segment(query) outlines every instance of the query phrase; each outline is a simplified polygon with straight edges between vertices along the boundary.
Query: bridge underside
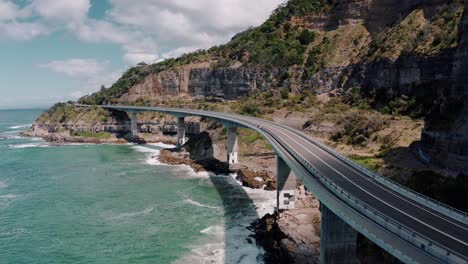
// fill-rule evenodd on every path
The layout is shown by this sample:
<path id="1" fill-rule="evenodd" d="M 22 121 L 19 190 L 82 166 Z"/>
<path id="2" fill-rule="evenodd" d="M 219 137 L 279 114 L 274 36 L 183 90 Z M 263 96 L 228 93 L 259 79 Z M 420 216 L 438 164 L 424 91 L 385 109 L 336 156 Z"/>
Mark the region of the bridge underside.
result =
<path id="1" fill-rule="evenodd" d="M 321 230 L 320 253 L 320 263 L 349 264 L 356 262 L 356 254 L 357 232 L 350 226 L 321 203 Z"/>

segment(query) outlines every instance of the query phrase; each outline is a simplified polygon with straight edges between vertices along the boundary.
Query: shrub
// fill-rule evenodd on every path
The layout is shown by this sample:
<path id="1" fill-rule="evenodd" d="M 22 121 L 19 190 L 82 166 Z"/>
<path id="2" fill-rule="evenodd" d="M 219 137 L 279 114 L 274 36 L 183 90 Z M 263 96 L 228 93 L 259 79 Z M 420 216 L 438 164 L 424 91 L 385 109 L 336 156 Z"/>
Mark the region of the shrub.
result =
<path id="1" fill-rule="evenodd" d="M 316 33 L 312 31 L 305 29 L 305 31 L 304 29 L 299 37 L 299 40 L 302 45 L 307 45 L 314 41 L 316 37 Z"/>

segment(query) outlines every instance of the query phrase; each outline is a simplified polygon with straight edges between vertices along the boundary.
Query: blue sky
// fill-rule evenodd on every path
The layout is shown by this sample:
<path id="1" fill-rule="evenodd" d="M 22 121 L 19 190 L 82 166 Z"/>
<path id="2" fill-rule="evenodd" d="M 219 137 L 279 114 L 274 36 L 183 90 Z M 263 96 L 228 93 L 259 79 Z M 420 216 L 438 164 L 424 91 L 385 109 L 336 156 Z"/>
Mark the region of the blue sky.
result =
<path id="1" fill-rule="evenodd" d="M 234 34 L 249 27 L 260 25 L 283 0 L 100 0 L 0 0 L 0 108 L 37 107 L 48 106 L 58 101 L 75 100 L 81 96 L 98 90 L 101 84 L 109 86 L 116 80 L 124 70 L 142 61 L 150 63 L 177 56 L 187 52 L 227 42 Z"/>

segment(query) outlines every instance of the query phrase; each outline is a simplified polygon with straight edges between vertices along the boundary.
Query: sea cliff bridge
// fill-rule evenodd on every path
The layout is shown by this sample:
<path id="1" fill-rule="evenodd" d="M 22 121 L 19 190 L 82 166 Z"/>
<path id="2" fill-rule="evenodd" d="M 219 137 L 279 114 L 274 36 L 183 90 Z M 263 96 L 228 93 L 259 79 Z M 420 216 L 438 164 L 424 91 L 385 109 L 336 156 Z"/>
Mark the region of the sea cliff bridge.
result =
<path id="1" fill-rule="evenodd" d="M 241 115 L 198 110 L 155 107 L 143 107 L 103 105 L 102 108 L 127 112 L 130 116 L 132 133 L 137 134 L 137 113 L 150 111 L 163 113 L 177 117 L 177 140 L 179 147 L 185 143 L 185 117 L 194 116 L 209 118 L 217 121 L 227 128 L 227 159 L 230 164 L 238 163 L 237 128 L 241 127 L 256 130 L 273 146 L 277 156 L 277 208 L 282 209 L 294 208 L 295 177 L 299 177 L 305 185 L 321 202 L 321 234 L 320 263 L 353 263 L 355 258 L 357 232 L 362 234 L 385 250 L 405 263 L 468 263 L 468 215 L 408 189 L 383 177 L 369 171 L 324 145 L 310 138 L 298 130 L 269 121 Z"/>

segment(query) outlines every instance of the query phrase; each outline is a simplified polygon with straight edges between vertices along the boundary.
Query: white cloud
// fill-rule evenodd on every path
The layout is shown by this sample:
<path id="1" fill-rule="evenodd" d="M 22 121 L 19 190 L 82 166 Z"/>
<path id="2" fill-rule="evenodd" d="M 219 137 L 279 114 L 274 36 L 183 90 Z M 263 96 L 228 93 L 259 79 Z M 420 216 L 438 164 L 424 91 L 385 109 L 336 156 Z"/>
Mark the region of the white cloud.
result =
<path id="1" fill-rule="evenodd" d="M 0 21 L 9 20 L 16 18 L 19 12 L 19 10 L 17 6 L 11 2 L 9 1 L 4 0 L 0 0 Z"/>
<path id="2" fill-rule="evenodd" d="M 24 22 L 20 23 L 12 21 L 12 22 L 0 23 L 0 39 L 28 40 L 32 39 L 40 35 L 48 34 L 50 32 L 48 28 L 38 23 L 34 23 Z"/>
<path id="3" fill-rule="evenodd" d="M 84 21 L 87 16 L 88 11 L 90 7 L 90 0 L 33 0 L 30 7 L 42 18 L 49 20 L 64 22 L 68 23 L 75 22 L 80 22 Z"/>
<path id="4" fill-rule="evenodd" d="M 154 63 L 158 60 L 158 56 L 156 54 L 146 53 L 127 53 L 124 55 L 124 59 L 128 64 L 133 65 L 137 64 L 141 62 L 150 63 Z"/>
<path id="5" fill-rule="evenodd" d="M 55 72 L 64 74 L 70 77 L 77 78 L 82 78 L 86 79 L 91 78 L 105 72 L 109 64 L 108 61 L 101 62 L 93 59 L 70 59 L 68 60 L 59 60 L 51 61 L 45 64 L 38 65 L 39 67 L 48 69 Z"/>
<path id="6" fill-rule="evenodd" d="M 164 58 L 171 54 L 179 55 L 178 50 L 183 49 L 187 53 L 187 47 L 193 47 L 193 49 L 206 48 L 226 42 L 235 34 L 251 26 L 260 25 L 278 5 L 284 2 L 284 0 L 199 0 L 195 1 L 179 0 L 139 0 L 137 5 L 134 0 L 110 0 L 111 9 L 107 11 L 108 19 L 113 22 L 114 26 L 131 28 L 135 32 L 141 32 L 153 41 L 163 55 L 158 53 L 158 57 Z"/>
<path id="7" fill-rule="evenodd" d="M 106 61 L 99 61 L 92 59 L 88 59 L 74 58 L 74 59 L 50 61 L 50 62 L 43 64 L 37 66 L 58 73 L 63 74 L 79 81 L 79 86 L 75 90 L 62 98 L 75 99 L 94 92 L 102 86 L 110 87 L 121 76 L 122 72 L 121 70 L 109 70 L 110 62 Z"/>
<path id="8" fill-rule="evenodd" d="M 26 5 L 21 8 L 12 1 L 0 0 L 0 38 L 27 40 L 49 33 L 63 30 L 73 33 L 80 41 L 100 43 L 114 43 L 121 46 L 123 53 L 122 57 L 125 62 L 132 65 L 141 61 L 152 62 L 165 58 L 178 55 L 194 50 L 224 43 L 237 33 L 251 26 L 257 26 L 265 20 L 274 8 L 285 0 L 177 0 L 110 0 L 110 9 L 106 11 L 105 17 L 98 20 L 89 18 L 87 14 L 91 6 L 90 0 L 25 0 Z"/>

